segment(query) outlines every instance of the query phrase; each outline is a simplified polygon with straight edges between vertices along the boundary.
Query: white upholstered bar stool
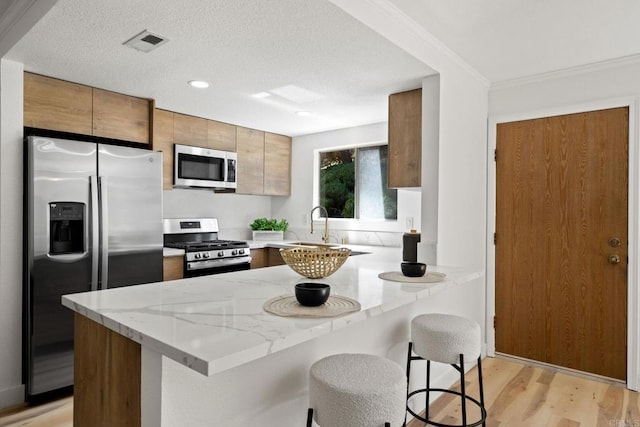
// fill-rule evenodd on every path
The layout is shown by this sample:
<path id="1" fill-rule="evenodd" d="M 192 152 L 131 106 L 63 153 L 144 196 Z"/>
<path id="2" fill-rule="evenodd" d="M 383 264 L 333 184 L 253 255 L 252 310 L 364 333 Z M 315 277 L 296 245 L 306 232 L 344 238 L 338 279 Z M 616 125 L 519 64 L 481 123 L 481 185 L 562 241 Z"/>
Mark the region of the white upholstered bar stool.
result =
<path id="1" fill-rule="evenodd" d="M 309 374 L 309 407 L 306 427 L 311 427 L 313 419 L 321 427 L 399 427 L 403 425 L 405 415 L 407 383 L 405 374 L 401 366 L 390 360 L 377 356 L 365 354 L 337 354 L 320 359 L 311 366 Z"/>
<path id="2" fill-rule="evenodd" d="M 431 391 L 454 394 L 461 397 L 462 417 L 462 424 L 456 427 L 486 426 L 486 410 L 484 404 L 484 396 L 481 363 L 481 329 L 477 322 L 463 317 L 445 314 L 434 313 L 416 316 L 411 323 L 411 341 L 408 348 L 407 368 L 406 375 L 409 383 L 411 362 L 418 360 L 426 360 L 426 388 L 410 391 L 407 385 L 407 411 L 422 422 L 440 427 L 451 427 L 452 425 L 429 420 L 429 399 Z M 430 387 L 430 365 L 432 361 L 449 364 L 459 372 L 461 388 L 460 392 L 456 391 Z M 465 381 L 464 360 L 471 361 L 477 359 L 479 390 L 479 400 L 467 395 L 465 388 Z M 419 393 L 425 393 L 425 417 L 421 417 L 409 408 L 409 397 Z M 480 408 L 480 419 L 471 423 L 467 421 L 466 405 L 469 400 Z"/>

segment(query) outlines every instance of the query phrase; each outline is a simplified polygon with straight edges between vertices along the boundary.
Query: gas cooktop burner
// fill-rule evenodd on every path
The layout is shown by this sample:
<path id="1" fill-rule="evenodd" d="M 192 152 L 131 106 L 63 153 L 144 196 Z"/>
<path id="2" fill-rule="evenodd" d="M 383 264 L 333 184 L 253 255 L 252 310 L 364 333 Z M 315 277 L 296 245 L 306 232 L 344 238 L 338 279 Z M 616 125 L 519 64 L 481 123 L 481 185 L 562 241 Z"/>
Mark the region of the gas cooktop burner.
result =
<path id="1" fill-rule="evenodd" d="M 210 241 L 182 242 L 165 243 L 165 246 L 184 250 L 188 252 L 203 251 L 220 249 L 241 248 L 247 248 L 248 244 L 243 241 L 221 240 L 211 240 Z"/>

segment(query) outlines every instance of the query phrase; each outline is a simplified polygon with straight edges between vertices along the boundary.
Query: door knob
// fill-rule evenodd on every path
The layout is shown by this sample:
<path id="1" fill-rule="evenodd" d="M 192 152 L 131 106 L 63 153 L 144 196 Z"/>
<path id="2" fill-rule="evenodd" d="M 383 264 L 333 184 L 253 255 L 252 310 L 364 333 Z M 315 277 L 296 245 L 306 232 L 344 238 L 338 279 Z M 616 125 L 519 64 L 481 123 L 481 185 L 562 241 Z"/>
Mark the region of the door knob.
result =
<path id="1" fill-rule="evenodd" d="M 620 239 L 616 237 L 611 237 L 608 242 L 611 247 L 618 247 L 621 245 L 621 241 Z"/>
<path id="2" fill-rule="evenodd" d="M 617 254 L 612 254 L 608 256 L 608 262 L 611 264 L 619 264 L 621 261 L 621 259 L 619 255 Z"/>

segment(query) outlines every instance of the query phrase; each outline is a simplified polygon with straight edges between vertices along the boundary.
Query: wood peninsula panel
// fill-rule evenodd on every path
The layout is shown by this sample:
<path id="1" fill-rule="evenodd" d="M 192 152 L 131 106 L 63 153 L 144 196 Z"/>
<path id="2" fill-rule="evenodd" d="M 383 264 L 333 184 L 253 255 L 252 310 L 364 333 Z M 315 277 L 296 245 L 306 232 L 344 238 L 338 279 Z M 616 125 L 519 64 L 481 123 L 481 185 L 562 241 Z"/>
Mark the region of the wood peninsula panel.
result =
<path id="1" fill-rule="evenodd" d="M 231 124 L 211 120 L 207 120 L 207 147 L 218 150 L 236 152 L 236 126 Z"/>
<path id="2" fill-rule="evenodd" d="M 208 130 L 207 119 L 178 113 L 174 113 L 174 143 L 178 144 L 202 147 L 207 147 Z"/>
<path id="3" fill-rule="evenodd" d="M 141 426 L 141 346 L 133 341 L 75 312 L 74 352 L 74 427 L 126 426 L 135 427 Z"/>
<path id="4" fill-rule="evenodd" d="M 173 150 L 174 136 L 174 113 L 166 110 L 154 109 L 152 149 L 163 153 L 163 190 L 171 190 L 173 187 L 173 166 L 174 154 Z"/>
<path id="5" fill-rule="evenodd" d="M 263 194 L 264 188 L 264 132 L 252 129 L 241 127 L 237 127 L 237 154 L 238 158 L 237 175 L 237 193 L 254 194 Z"/>
<path id="6" fill-rule="evenodd" d="M 92 135 L 92 88 L 87 86 L 25 72 L 24 77 L 24 126 L 89 135 Z"/>
<path id="7" fill-rule="evenodd" d="M 290 195 L 291 185 L 291 138 L 286 136 L 269 133 L 265 133 L 264 158 L 264 194 L 281 196 L 286 195 Z"/>
<path id="8" fill-rule="evenodd" d="M 176 280 L 184 278 L 184 256 L 180 255 L 175 256 L 167 256 L 163 258 L 163 280 L 166 281 L 172 280 Z"/>
<path id="9" fill-rule="evenodd" d="M 103 137 L 148 144 L 150 139 L 150 107 L 151 103 L 149 100 L 125 95 L 100 89 L 93 88 L 93 135 Z"/>
<path id="10" fill-rule="evenodd" d="M 252 259 L 251 264 L 251 269 L 259 268 L 263 268 L 268 266 L 268 256 L 267 249 L 263 248 L 256 249 L 251 249 L 250 254 Z"/>
<path id="11" fill-rule="evenodd" d="M 388 186 L 393 188 L 400 187 L 421 187 L 421 156 L 422 134 L 422 88 L 410 91 L 389 95 L 388 147 Z"/>

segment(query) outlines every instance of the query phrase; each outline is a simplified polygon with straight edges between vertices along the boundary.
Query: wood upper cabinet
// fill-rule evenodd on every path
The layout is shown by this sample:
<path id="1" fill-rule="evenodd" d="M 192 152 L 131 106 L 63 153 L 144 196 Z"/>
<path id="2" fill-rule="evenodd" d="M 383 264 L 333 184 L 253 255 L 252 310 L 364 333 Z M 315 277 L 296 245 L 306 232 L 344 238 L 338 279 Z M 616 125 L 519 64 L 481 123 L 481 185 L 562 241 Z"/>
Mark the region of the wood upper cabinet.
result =
<path id="1" fill-rule="evenodd" d="M 94 88 L 93 93 L 93 135 L 103 137 L 148 144 L 150 132 L 150 113 L 151 101 L 139 98 Z"/>
<path id="2" fill-rule="evenodd" d="M 163 190 L 171 190 L 173 187 L 173 163 L 174 155 L 173 151 L 174 135 L 174 113 L 166 110 L 155 109 L 153 120 L 153 140 L 152 150 L 163 152 Z"/>
<path id="3" fill-rule="evenodd" d="M 150 142 L 152 101 L 147 99 L 138 98 L 52 78 L 24 72 L 24 126 L 66 132 L 110 138 L 145 144 Z"/>
<path id="4" fill-rule="evenodd" d="M 236 127 L 237 126 L 221 122 L 211 120 L 207 120 L 207 147 L 218 150 L 236 152 Z"/>
<path id="5" fill-rule="evenodd" d="M 30 73 L 24 73 L 24 126 L 89 135 L 92 135 L 92 87 L 81 85 Z"/>
<path id="6" fill-rule="evenodd" d="M 263 194 L 264 190 L 264 151 L 265 133 L 257 130 L 241 127 L 237 127 L 237 159 L 238 163 L 237 170 L 237 193 L 254 194 Z"/>
<path id="7" fill-rule="evenodd" d="M 202 147 L 207 147 L 208 129 L 207 119 L 183 114 L 174 113 L 174 143 L 178 144 Z"/>
<path id="8" fill-rule="evenodd" d="M 286 136 L 269 133 L 265 133 L 264 150 L 264 194 L 269 195 L 290 195 L 291 179 L 291 138 Z"/>
<path id="9" fill-rule="evenodd" d="M 388 187 L 421 187 L 421 157 L 422 135 L 422 89 L 415 90 L 389 95 L 388 149 Z"/>

